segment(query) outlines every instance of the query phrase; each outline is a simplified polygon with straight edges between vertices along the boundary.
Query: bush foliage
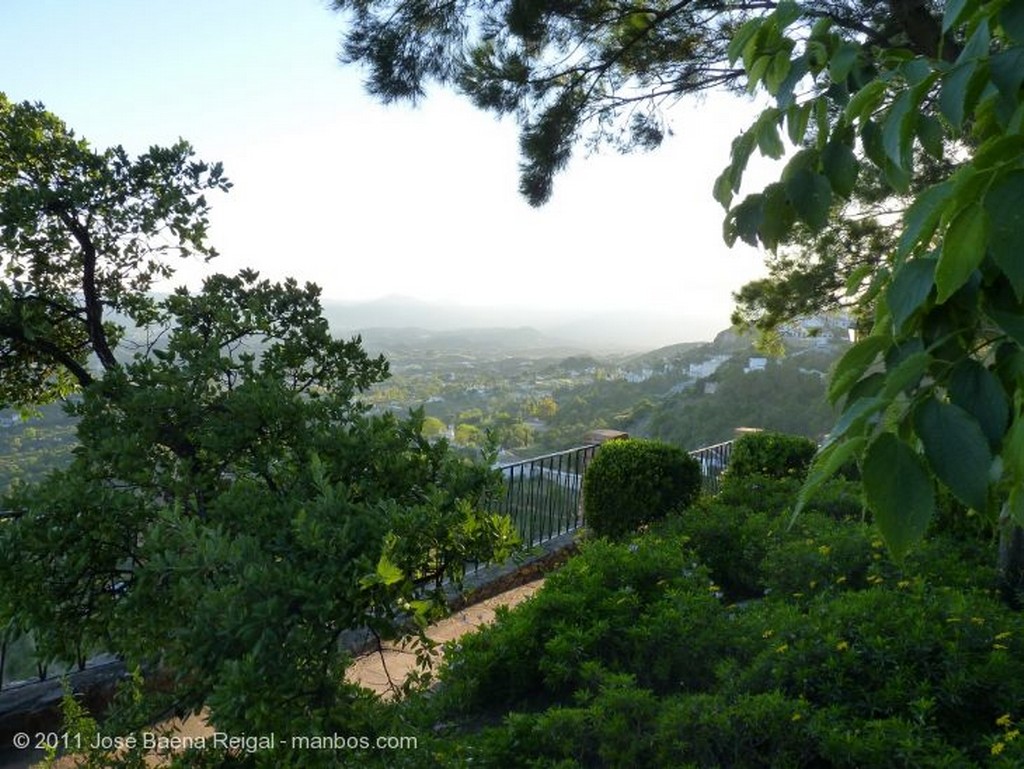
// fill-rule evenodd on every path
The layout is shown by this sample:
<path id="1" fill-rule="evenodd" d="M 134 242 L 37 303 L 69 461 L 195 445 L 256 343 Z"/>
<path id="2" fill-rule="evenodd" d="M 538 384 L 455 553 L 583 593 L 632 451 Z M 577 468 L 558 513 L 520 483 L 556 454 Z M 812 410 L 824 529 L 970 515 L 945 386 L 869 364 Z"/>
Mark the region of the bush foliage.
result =
<path id="1" fill-rule="evenodd" d="M 500 613 L 497 623 L 449 648 L 439 690 L 395 707 L 391 715 L 423 728 L 422 750 L 408 765 L 608 767 L 827 767 L 1012 766 L 1024 751 L 1015 728 L 1024 691 L 1024 618 L 997 601 L 990 539 L 940 530 L 898 564 L 891 559 L 875 526 L 860 515 L 835 515 L 835 499 L 858 498 L 855 484 L 840 480 L 790 526 L 794 478 L 771 479 L 757 473 L 747 483 L 733 480 L 733 497 L 704 498 L 684 515 L 672 515 L 628 541 L 592 540 L 527 603 Z"/>
<path id="2" fill-rule="evenodd" d="M 609 442 L 602 446 L 585 473 L 583 492 L 587 525 L 597 536 L 621 537 L 665 516 L 671 511 L 686 508 L 699 496 L 701 485 L 700 465 L 680 448 L 657 441 L 631 439 Z"/>
<path id="3" fill-rule="evenodd" d="M 738 478 L 745 478 L 752 475 L 762 475 L 775 478 L 791 477 L 800 479 L 804 478 L 817 449 L 815 442 L 804 437 L 771 432 L 758 432 L 745 434 L 734 442 L 728 470 L 731 477 Z"/>

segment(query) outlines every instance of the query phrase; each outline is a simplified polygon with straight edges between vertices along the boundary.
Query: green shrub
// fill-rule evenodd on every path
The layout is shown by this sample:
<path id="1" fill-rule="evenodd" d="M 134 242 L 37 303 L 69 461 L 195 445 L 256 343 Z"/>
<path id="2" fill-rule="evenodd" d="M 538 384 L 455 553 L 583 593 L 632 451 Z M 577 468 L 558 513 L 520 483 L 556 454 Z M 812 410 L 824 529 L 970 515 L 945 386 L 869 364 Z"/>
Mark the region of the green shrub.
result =
<path id="1" fill-rule="evenodd" d="M 816 444 L 808 438 L 771 432 L 760 432 L 747 434 L 736 440 L 733 446 L 726 476 L 733 478 L 741 478 L 753 475 L 760 475 L 777 478 L 785 478 L 790 477 L 802 480 L 817 450 Z"/>
<path id="2" fill-rule="evenodd" d="M 621 537 L 665 516 L 671 511 L 685 508 L 698 498 L 701 488 L 700 464 L 678 447 L 656 441 L 631 439 L 606 443 L 602 446 L 588 468 L 584 478 L 584 506 L 587 525 L 597 536 Z"/>

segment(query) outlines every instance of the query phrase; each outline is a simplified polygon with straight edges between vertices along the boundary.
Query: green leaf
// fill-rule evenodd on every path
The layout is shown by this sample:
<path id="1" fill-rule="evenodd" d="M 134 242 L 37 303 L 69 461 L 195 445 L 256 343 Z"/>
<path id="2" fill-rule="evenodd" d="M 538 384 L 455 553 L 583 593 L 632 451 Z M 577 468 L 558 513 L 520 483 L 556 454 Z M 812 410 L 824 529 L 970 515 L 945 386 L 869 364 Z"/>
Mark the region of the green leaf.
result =
<path id="1" fill-rule="evenodd" d="M 887 292 L 887 299 L 895 327 L 898 332 L 907 320 L 922 306 L 930 294 L 933 286 L 936 267 L 936 259 L 927 257 L 907 261 L 897 269 Z"/>
<path id="2" fill-rule="evenodd" d="M 956 26 L 978 7 L 979 0 L 949 0 L 946 5 L 943 17 L 942 28 L 942 33 L 945 34 L 951 29 Z"/>
<path id="3" fill-rule="evenodd" d="M 851 97 L 844 110 L 843 117 L 849 123 L 858 120 L 863 121 L 871 115 L 881 102 L 886 92 L 887 84 L 878 78 L 867 84 Z"/>
<path id="4" fill-rule="evenodd" d="M 786 183 L 786 190 L 797 216 L 803 221 L 814 231 L 819 231 L 827 224 L 831 207 L 831 186 L 825 177 L 808 169 L 802 169 L 794 174 Z"/>
<path id="5" fill-rule="evenodd" d="M 1019 99 L 1021 86 L 1024 81 L 1024 47 L 1018 45 L 1008 49 L 992 55 L 989 61 L 991 79 L 1003 97 L 1015 104 Z"/>
<path id="6" fill-rule="evenodd" d="M 910 151 L 916 115 L 910 91 L 904 91 L 894 102 L 887 114 L 882 131 L 882 141 L 886 154 L 891 161 L 901 167 L 908 167 L 910 162 Z"/>
<path id="7" fill-rule="evenodd" d="M 793 514 L 794 518 L 799 515 L 803 508 L 819 488 L 853 458 L 860 454 L 867 442 L 864 437 L 856 437 L 849 440 L 832 444 L 818 452 L 809 468 L 806 480 L 799 493 L 797 502 Z"/>
<path id="8" fill-rule="evenodd" d="M 989 443 L 977 421 L 969 414 L 958 406 L 929 398 L 915 409 L 913 417 L 915 431 L 921 440 L 926 458 L 934 473 L 960 501 L 974 510 L 983 511 L 987 508 L 988 474 L 992 459 Z"/>
<path id="9" fill-rule="evenodd" d="M 772 120 L 758 120 L 757 142 L 762 155 L 775 159 L 781 158 L 785 151 L 784 145 L 779 136 L 778 126 L 774 119 Z"/>
<path id="10" fill-rule="evenodd" d="M 951 373 L 948 390 L 951 401 L 974 417 L 993 449 L 998 446 L 1008 425 L 1010 412 L 1009 402 L 997 375 L 975 360 L 967 359 L 957 364 Z"/>
<path id="11" fill-rule="evenodd" d="M 878 526 L 894 559 L 900 561 L 909 548 L 924 536 L 934 513 L 934 489 L 927 471 L 919 456 L 893 433 L 886 432 L 879 435 L 867 448 L 862 467 L 862 476 L 865 494 Z"/>
<path id="12" fill-rule="evenodd" d="M 834 426 L 823 446 L 824 449 L 851 433 L 855 433 L 863 428 L 866 422 L 886 406 L 887 401 L 880 397 L 858 398 L 847 406 Z"/>
<path id="13" fill-rule="evenodd" d="M 404 579 L 404 575 L 401 569 L 390 560 L 386 554 L 381 554 L 376 569 L 376 575 L 379 579 L 380 584 L 388 586 L 398 583 Z"/>
<path id="14" fill-rule="evenodd" d="M 918 138 L 924 150 L 933 158 L 940 159 L 944 156 L 944 141 L 945 135 L 941 123 L 932 115 L 925 113 L 919 113 L 917 119 L 916 128 Z"/>
<path id="15" fill-rule="evenodd" d="M 844 197 L 849 197 L 853 191 L 859 171 L 859 162 L 853 150 L 847 143 L 834 138 L 822 150 L 821 159 L 824 172 L 836 193 Z"/>
<path id="16" fill-rule="evenodd" d="M 935 282 L 938 290 L 937 303 L 942 304 L 964 284 L 981 263 L 984 257 L 988 233 L 988 215 L 980 203 L 974 203 L 959 212 L 949 225 L 944 239 L 935 274 Z"/>
<path id="17" fill-rule="evenodd" d="M 884 350 L 890 346 L 891 340 L 887 337 L 879 335 L 871 335 L 857 342 L 846 351 L 837 364 L 830 381 L 828 396 L 830 401 L 834 403 L 854 385 Z"/>
<path id="18" fill-rule="evenodd" d="M 1010 281 L 1018 300 L 1024 302 L 1024 170 L 1014 170 L 998 179 L 988 190 L 984 199 L 984 207 L 990 224 L 989 243 L 993 259 Z"/>
<path id="19" fill-rule="evenodd" d="M 885 375 L 885 384 L 882 393 L 883 399 L 893 399 L 901 392 L 917 384 L 926 372 L 933 359 L 927 351 L 920 351 L 911 354 L 902 360 Z"/>
<path id="20" fill-rule="evenodd" d="M 831 81 L 837 83 L 845 81 L 856 63 L 860 50 L 860 46 L 850 42 L 844 41 L 832 56 L 829 67 L 829 74 Z"/>
<path id="21" fill-rule="evenodd" d="M 732 245 L 737 236 L 746 243 L 753 246 L 758 246 L 758 237 L 764 217 L 764 197 L 761 193 L 748 196 L 730 211 L 727 217 L 725 236 L 728 244 Z"/>
<path id="22" fill-rule="evenodd" d="M 957 66 L 947 74 L 943 79 L 939 100 L 940 112 L 958 132 L 962 126 L 965 115 L 968 87 L 977 66 L 976 60 L 969 60 Z"/>
<path id="23" fill-rule="evenodd" d="M 999 14 L 999 22 L 1008 36 L 1018 44 L 1024 43 L 1024 5 L 1013 2 L 1009 2 L 1001 10 Z"/>
<path id="24" fill-rule="evenodd" d="M 764 198 L 763 215 L 759 227 L 758 234 L 764 246 L 769 249 L 775 249 L 790 233 L 796 218 L 794 209 L 781 183 L 774 183 L 767 186 L 764 191 Z"/>
<path id="25" fill-rule="evenodd" d="M 811 113 L 811 103 L 806 103 L 802 105 L 793 105 L 788 108 L 786 114 L 786 122 L 788 135 L 791 142 L 795 145 L 800 145 L 805 137 Z"/>
<path id="26" fill-rule="evenodd" d="M 745 22 L 734 34 L 727 49 L 727 54 L 730 66 L 733 66 L 741 56 L 744 49 L 756 34 L 765 20 L 761 17 L 755 17 Z"/>

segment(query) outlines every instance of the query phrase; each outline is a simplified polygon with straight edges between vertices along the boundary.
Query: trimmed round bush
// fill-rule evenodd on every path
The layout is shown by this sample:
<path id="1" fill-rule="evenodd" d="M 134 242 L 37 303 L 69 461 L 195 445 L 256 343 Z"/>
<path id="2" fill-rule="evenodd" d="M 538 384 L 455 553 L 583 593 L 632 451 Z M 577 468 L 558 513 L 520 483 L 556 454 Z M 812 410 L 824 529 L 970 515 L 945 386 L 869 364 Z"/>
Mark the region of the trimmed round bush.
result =
<path id="1" fill-rule="evenodd" d="M 694 502 L 700 494 L 702 481 L 699 463 L 679 447 L 653 440 L 628 439 L 608 442 L 602 446 L 586 471 L 583 488 L 585 517 L 588 528 L 597 535 L 618 538 L 635 531 L 640 527 L 665 517 L 671 511 L 685 508 Z"/>
<path id="2" fill-rule="evenodd" d="M 802 480 L 806 475 L 809 466 L 817 450 L 815 442 L 805 437 L 771 432 L 748 433 L 734 442 L 728 469 L 728 476 L 733 479 L 754 476 L 764 476 L 772 478 L 796 478 Z"/>

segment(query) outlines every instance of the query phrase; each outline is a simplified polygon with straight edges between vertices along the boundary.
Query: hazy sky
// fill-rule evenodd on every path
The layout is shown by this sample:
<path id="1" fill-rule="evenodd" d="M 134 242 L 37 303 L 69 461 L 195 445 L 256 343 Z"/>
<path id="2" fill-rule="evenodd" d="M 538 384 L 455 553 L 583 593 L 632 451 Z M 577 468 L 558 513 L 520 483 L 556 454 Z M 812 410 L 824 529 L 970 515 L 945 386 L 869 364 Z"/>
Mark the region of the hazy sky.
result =
<path id="1" fill-rule="evenodd" d="M 268 277 L 292 276 L 321 284 L 327 298 L 359 300 L 397 293 L 447 303 L 575 309 L 605 306 L 705 319 L 704 330 L 727 326 L 732 291 L 761 272 L 761 255 L 747 248 L 727 249 L 721 239 L 722 209 L 711 199 L 711 183 L 727 162 L 729 142 L 750 119 L 751 108 L 728 96 L 681 103 L 671 113 L 676 135 L 655 153 L 621 156 L 610 150 L 587 158 L 581 147 L 567 172 L 557 179 L 553 201 L 536 211 L 517 195 L 517 134 L 512 121 L 499 122 L 449 93 L 437 90 L 419 108 L 380 106 L 361 91 L 361 71 L 337 63 L 343 18 L 312 0 L 4 0 L 0 5 L 0 88 L 13 100 L 40 101 L 98 148 L 120 143 L 133 152 L 186 137 L 202 159 L 222 161 L 235 187 L 229 194 L 213 197 L 212 242 L 223 255 L 208 267 L 193 263 L 179 272 L 179 280 L 194 283 L 204 271 L 255 267 Z"/>

